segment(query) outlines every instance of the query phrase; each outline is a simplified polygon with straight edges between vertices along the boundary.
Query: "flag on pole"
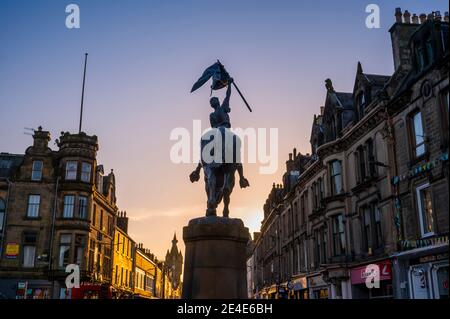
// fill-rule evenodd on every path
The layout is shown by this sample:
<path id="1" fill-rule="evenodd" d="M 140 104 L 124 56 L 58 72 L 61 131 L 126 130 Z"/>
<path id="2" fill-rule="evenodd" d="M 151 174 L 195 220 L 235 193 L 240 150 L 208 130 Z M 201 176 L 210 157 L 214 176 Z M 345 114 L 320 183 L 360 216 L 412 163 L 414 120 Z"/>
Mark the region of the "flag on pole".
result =
<path id="1" fill-rule="evenodd" d="M 218 90 L 228 85 L 230 76 L 229 75 L 220 62 L 216 62 L 205 70 L 202 75 L 198 80 L 193 86 L 191 90 L 191 94 L 193 92 L 202 86 L 212 77 L 212 81 L 211 90 Z"/>

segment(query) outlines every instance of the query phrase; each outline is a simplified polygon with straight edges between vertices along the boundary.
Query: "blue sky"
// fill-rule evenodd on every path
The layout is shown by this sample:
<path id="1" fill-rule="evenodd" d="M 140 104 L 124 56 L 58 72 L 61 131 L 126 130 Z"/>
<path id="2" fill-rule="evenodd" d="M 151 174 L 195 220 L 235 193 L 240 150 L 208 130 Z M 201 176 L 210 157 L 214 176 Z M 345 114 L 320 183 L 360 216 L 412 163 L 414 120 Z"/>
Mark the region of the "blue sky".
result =
<path id="1" fill-rule="evenodd" d="M 448 2 L 441 0 L 417 1 L 284 1 L 228 0 L 223 2 L 199 0 L 133 1 L 21 1 L 1 0 L 0 8 L 0 151 L 22 154 L 31 142 L 30 136 L 23 134 L 24 128 L 41 126 L 51 131 L 54 140 L 61 131 L 77 132 L 78 124 L 82 71 L 84 52 L 89 52 L 85 102 L 84 132 L 98 135 L 100 143 L 99 160 L 107 169 L 114 168 L 117 177 L 119 207 L 135 218 L 130 225 L 131 234 L 161 255 L 169 245 L 174 230 L 181 236 L 181 228 L 190 218 L 203 214 L 205 199 L 202 183 L 191 185 L 187 178 L 194 165 L 176 165 L 169 162 L 170 132 L 175 127 L 192 128 L 192 119 L 201 119 L 206 125 L 210 109 L 208 105 L 209 89 L 203 88 L 190 95 L 189 90 L 204 69 L 219 58 L 227 67 L 254 110 L 250 114 L 236 95 L 231 98 L 231 125 L 238 127 L 278 127 L 280 136 L 279 153 L 279 169 L 275 175 L 258 175 L 256 164 L 246 166 L 252 188 L 244 190 L 236 189 L 232 197 L 231 214 L 244 220 L 251 230 L 257 230 L 262 214 L 262 206 L 273 182 L 280 182 L 287 155 L 295 145 L 302 153 L 310 152 L 308 144 L 312 118 L 324 101 L 324 79 L 331 78 L 337 91 L 351 91 L 358 60 L 367 73 L 388 74 L 393 72 L 392 52 L 388 30 L 394 22 L 394 11 L 397 6 L 418 14 L 435 10 L 448 11 Z M 381 29 L 366 29 L 366 6 L 371 3 L 377 3 L 381 10 Z M 79 4 L 81 16 L 81 29 L 67 29 L 65 7 L 71 3 Z"/>

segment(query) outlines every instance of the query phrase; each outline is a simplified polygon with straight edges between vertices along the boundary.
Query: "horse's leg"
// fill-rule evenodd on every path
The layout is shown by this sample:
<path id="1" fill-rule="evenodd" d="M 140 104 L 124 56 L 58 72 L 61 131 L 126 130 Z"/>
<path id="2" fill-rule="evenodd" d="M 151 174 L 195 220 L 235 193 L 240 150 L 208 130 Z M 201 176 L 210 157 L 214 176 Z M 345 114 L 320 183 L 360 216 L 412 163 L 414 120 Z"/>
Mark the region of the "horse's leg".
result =
<path id="1" fill-rule="evenodd" d="M 232 193 L 235 181 L 234 176 L 235 171 L 231 169 L 231 172 L 226 172 L 224 177 L 224 181 L 223 198 L 224 202 L 223 217 L 229 217 L 229 206 L 231 194 Z"/>
<path id="2" fill-rule="evenodd" d="M 216 177 L 214 173 L 211 168 L 208 168 L 204 170 L 205 176 L 205 187 L 207 194 L 207 205 L 206 216 L 216 216 L 216 212 L 217 204 L 215 191 L 216 185 Z"/>

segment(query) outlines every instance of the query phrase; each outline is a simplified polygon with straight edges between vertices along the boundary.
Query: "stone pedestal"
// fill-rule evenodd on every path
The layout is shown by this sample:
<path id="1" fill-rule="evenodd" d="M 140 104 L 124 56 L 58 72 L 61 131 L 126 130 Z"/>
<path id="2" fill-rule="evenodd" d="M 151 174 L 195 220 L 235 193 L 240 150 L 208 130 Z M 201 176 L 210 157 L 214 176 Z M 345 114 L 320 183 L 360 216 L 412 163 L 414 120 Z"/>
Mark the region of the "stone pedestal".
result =
<path id="1" fill-rule="evenodd" d="M 228 299 L 247 298 L 246 253 L 246 246 L 249 239 L 249 232 L 241 220 L 214 216 L 193 219 L 183 230 L 183 238 L 186 245 L 183 283 L 183 298 L 192 299 Z"/>

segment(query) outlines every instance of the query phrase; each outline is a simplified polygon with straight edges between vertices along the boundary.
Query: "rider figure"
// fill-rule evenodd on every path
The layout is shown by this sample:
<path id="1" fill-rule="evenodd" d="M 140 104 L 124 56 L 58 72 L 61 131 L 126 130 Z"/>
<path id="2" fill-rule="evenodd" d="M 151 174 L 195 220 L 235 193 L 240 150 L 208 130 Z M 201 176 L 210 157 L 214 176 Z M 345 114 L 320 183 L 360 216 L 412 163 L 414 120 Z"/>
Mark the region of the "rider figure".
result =
<path id="1" fill-rule="evenodd" d="M 208 165 L 202 165 L 202 161 L 200 161 L 197 167 L 190 175 L 191 182 L 199 181 L 200 175 L 200 169 L 203 166 L 205 178 L 205 183 L 208 200 L 207 216 L 215 216 L 217 206 L 223 198 L 224 204 L 223 216 L 228 218 L 229 212 L 228 207 L 230 199 L 230 195 L 234 186 L 234 176 L 235 170 L 237 170 L 240 178 L 239 184 L 241 188 L 249 187 L 249 182 L 244 176 L 242 163 L 229 163 L 232 165 L 225 165 L 217 166 L 209 164 Z M 230 109 L 229 102 L 231 94 L 231 85 L 234 80 L 230 77 L 225 98 L 221 106 L 218 97 L 212 97 L 210 100 L 210 105 L 214 110 L 210 115 L 210 124 L 213 129 L 218 129 L 223 128 L 228 129 L 231 127 L 229 115 Z"/>

